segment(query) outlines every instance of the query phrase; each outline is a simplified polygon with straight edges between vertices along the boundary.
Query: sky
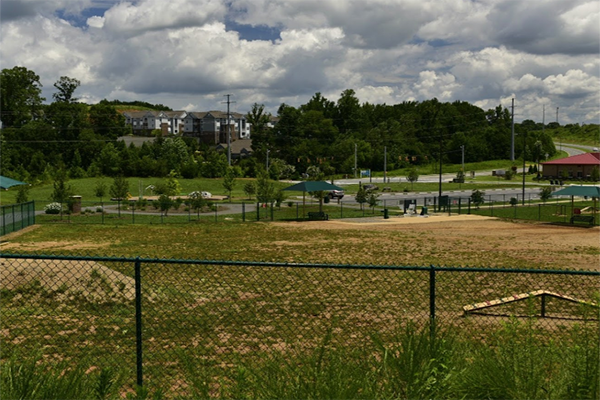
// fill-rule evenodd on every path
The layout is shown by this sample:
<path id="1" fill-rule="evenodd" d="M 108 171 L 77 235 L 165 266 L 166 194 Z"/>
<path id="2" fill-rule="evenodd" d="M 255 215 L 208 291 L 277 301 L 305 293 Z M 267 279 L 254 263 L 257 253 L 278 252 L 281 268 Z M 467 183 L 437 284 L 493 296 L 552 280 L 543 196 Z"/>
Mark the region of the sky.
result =
<path id="1" fill-rule="evenodd" d="M 437 98 L 440 102 L 466 101 L 487 110 L 500 105 L 510 109 L 512 97 L 515 101 L 515 121 L 556 122 L 561 123 L 600 123 L 600 0 L 152 0 L 0 0 L 0 67 L 23 66 L 39 74 L 47 102 L 51 101 L 55 83 L 62 75 L 77 79 L 82 83 L 74 95 L 81 101 L 94 104 L 103 99 L 129 101 L 137 100 L 163 104 L 177 110 L 196 111 L 227 110 L 225 94 L 231 94 L 230 110 L 246 114 L 254 103 L 262 104 L 274 115 L 282 103 L 298 107 L 319 92 L 330 101 L 337 101 L 344 90 L 353 89 L 361 103 L 393 105 L 405 101 L 421 101 Z"/>

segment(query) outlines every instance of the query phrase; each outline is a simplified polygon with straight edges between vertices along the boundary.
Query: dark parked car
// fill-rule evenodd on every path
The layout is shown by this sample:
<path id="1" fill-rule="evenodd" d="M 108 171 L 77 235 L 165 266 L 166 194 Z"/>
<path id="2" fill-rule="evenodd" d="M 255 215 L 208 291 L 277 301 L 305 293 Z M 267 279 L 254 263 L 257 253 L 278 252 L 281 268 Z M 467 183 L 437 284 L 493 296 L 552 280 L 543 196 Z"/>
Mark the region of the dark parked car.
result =
<path id="1" fill-rule="evenodd" d="M 364 184 L 363 187 L 365 190 L 365 191 L 369 192 L 379 190 L 379 187 L 377 185 L 373 184 Z"/>
<path id="2" fill-rule="evenodd" d="M 330 199 L 335 199 L 333 198 L 342 199 L 344 196 L 344 191 L 342 190 L 333 190 L 329 192 L 328 195 Z"/>

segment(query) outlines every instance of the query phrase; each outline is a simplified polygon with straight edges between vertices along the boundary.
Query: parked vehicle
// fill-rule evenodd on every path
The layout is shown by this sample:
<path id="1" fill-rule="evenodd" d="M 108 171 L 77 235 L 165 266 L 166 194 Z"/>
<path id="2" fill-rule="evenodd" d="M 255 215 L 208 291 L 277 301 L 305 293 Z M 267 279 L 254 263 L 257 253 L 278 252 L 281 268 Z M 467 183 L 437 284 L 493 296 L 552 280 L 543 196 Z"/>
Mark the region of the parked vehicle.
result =
<path id="1" fill-rule="evenodd" d="M 344 196 L 344 191 L 342 190 L 333 190 L 329 192 L 328 195 L 330 199 L 335 199 L 333 198 L 342 199 Z"/>
<path id="2" fill-rule="evenodd" d="M 364 183 L 363 188 L 365 191 L 370 192 L 374 191 L 379 190 L 379 187 L 377 185 L 373 184 L 365 184 Z"/>

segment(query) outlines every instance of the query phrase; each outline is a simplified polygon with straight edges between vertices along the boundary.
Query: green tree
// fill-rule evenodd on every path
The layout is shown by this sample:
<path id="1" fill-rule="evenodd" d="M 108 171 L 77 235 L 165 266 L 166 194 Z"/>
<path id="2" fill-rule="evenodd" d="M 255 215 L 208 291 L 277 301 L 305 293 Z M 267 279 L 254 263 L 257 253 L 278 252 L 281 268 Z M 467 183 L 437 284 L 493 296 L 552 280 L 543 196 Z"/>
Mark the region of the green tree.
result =
<path id="1" fill-rule="evenodd" d="M 41 95 L 41 90 L 42 86 L 38 75 L 24 67 L 15 66 L 11 69 L 3 69 L 0 76 L 0 117 L 4 127 L 19 127 L 25 124 L 40 115 L 42 104 L 45 99 Z"/>
<path id="2" fill-rule="evenodd" d="M 413 190 L 414 181 L 415 182 L 418 180 L 419 176 L 418 171 L 416 167 L 411 167 L 413 168 L 410 168 L 406 177 L 407 179 L 411 184 L 411 190 Z"/>
<path id="3" fill-rule="evenodd" d="M 58 81 L 54 83 L 54 87 L 59 91 L 53 94 L 53 99 L 57 102 L 73 103 L 77 101 L 77 99 L 72 97 L 76 89 L 80 86 L 81 82 L 79 80 L 65 76 L 61 76 Z"/>
<path id="4" fill-rule="evenodd" d="M 110 105 L 105 99 L 99 103 L 89 107 L 89 123 L 95 134 L 100 136 L 104 139 L 116 140 L 119 137 L 129 133 L 130 129 L 126 125 L 126 119 L 122 114 L 118 113 L 114 106 Z"/>
<path id="5" fill-rule="evenodd" d="M 545 187 L 541 189 L 539 194 L 540 198 L 544 203 L 551 198 L 552 192 L 552 190 L 550 186 L 545 186 Z"/>
<path id="6" fill-rule="evenodd" d="M 114 176 L 114 179 L 109 191 L 111 196 L 117 199 L 118 205 L 118 214 L 120 218 L 121 205 L 121 201 L 128 198 L 129 186 L 129 182 L 122 175 Z"/>
<path id="7" fill-rule="evenodd" d="M 222 184 L 225 189 L 228 193 L 229 201 L 230 203 L 232 201 L 231 196 L 232 191 L 234 190 L 236 181 L 235 174 L 235 173 L 232 167 L 228 167 L 226 171 L 225 175 L 224 175 Z"/>
<path id="8" fill-rule="evenodd" d="M 261 203 L 269 203 L 273 201 L 275 197 L 275 188 L 273 182 L 269 178 L 268 174 L 264 168 L 261 168 L 258 172 L 256 183 L 256 189 L 257 201 Z"/>
<path id="9" fill-rule="evenodd" d="M 18 204 L 22 203 L 26 203 L 28 200 L 28 195 L 30 187 L 26 184 L 27 185 L 19 185 L 17 189 L 16 202 Z"/>
<path id="10" fill-rule="evenodd" d="M 99 180 L 96 184 L 94 188 L 94 193 L 96 197 L 100 198 L 101 203 L 102 202 L 102 198 L 106 195 L 107 189 L 105 182 L 103 180 Z"/>
<path id="11" fill-rule="evenodd" d="M 195 210 L 197 213 L 198 219 L 201 209 L 207 205 L 208 205 L 208 201 L 202 196 L 202 191 L 200 190 L 196 190 L 198 191 L 191 192 L 188 196 L 189 200 L 188 201 L 191 208 Z"/>
<path id="12" fill-rule="evenodd" d="M 360 204 L 360 209 L 363 210 L 363 205 L 368 202 L 368 194 L 367 192 L 362 185 L 361 185 L 355 196 L 355 201 Z"/>
<path id="13" fill-rule="evenodd" d="M 368 196 L 367 202 L 371 208 L 374 214 L 374 209 L 377 205 L 378 204 L 378 200 L 379 194 L 378 194 L 371 192 Z"/>
<path id="14" fill-rule="evenodd" d="M 65 204 L 69 205 L 71 197 L 74 193 L 71 185 L 67 183 L 68 179 L 66 169 L 65 171 L 64 166 L 59 166 L 54 175 L 53 190 L 51 194 L 51 200 L 55 202 L 60 203 L 61 205 Z M 63 208 L 61 206 L 61 218 Z"/>
<path id="15" fill-rule="evenodd" d="M 157 203 L 160 209 L 164 216 L 167 216 L 168 212 L 169 209 L 174 206 L 174 202 L 171 198 L 171 197 L 165 194 L 161 194 L 158 199 Z"/>
<path id="16" fill-rule="evenodd" d="M 247 182 L 244 186 L 244 192 L 248 197 L 250 200 L 256 193 L 256 185 L 253 183 L 255 182 Z"/>
<path id="17" fill-rule="evenodd" d="M 484 203 L 484 199 L 485 193 L 479 190 L 473 190 L 471 196 L 471 202 L 475 205 L 477 209 L 479 209 L 480 205 Z"/>

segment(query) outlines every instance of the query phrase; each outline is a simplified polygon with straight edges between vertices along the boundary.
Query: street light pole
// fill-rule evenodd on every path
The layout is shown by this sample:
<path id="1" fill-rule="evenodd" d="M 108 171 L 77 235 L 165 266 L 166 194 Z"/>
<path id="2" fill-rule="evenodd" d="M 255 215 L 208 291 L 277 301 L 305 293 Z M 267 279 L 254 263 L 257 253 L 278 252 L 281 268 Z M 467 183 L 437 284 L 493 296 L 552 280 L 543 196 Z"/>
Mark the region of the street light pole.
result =
<path id="1" fill-rule="evenodd" d="M 266 151 L 266 170 L 268 174 L 269 168 L 269 154 L 270 150 L 268 148 Z"/>
<path id="2" fill-rule="evenodd" d="M 522 194 L 522 204 L 524 207 L 525 203 L 525 180 L 526 172 L 525 167 L 526 161 L 525 163 L 526 151 L 526 131 L 524 131 L 523 134 L 523 172 L 522 170 L 523 175 Z"/>

